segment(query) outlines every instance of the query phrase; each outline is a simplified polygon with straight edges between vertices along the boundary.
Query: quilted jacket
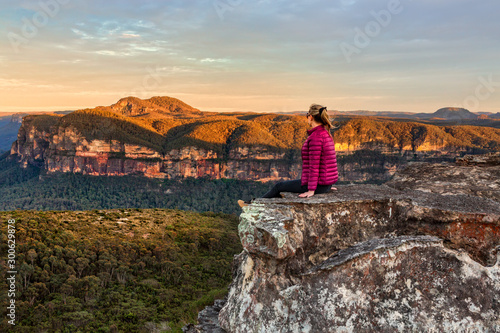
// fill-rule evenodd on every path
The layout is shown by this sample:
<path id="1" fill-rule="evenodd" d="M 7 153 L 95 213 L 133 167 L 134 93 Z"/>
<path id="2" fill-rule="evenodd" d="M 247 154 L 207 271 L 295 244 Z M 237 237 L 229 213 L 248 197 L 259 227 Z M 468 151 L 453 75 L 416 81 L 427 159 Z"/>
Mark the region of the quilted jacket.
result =
<path id="1" fill-rule="evenodd" d="M 301 185 L 307 185 L 309 191 L 315 191 L 318 185 L 331 185 L 337 182 L 338 178 L 336 155 L 334 142 L 327 131 L 324 126 L 320 125 L 308 130 L 308 137 L 303 145 L 301 152 L 302 158 L 302 168 Z"/>

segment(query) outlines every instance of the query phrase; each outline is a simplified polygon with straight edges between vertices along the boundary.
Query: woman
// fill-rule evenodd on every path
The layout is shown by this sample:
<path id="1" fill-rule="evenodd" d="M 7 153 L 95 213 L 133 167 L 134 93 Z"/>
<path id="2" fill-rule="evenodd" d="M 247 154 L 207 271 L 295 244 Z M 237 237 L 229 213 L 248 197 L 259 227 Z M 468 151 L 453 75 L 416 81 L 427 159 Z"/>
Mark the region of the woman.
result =
<path id="1" fill-rule="evenodd" d="M 312 104 L 307 115 L 307 119 L 311 128 L 308 132 L 308 137 L 302 147 L 302 172 L 301 179 L 285 181 L 277 183 L 272 189 L 263 196 L 263 198 L 271 198 L 280 197 L 280 192 L 286 192 L 301 193 L 299 197 L 306 198 L 311 197 L 315 194 L 319 194 L 329 192 L 333 184 L 337 182 L 338 176 L 335 147 L 333 138 L 330 132 L 332 126 L 327 112 L 327 108 L 317 104 Z M 241 207 L 246 206 L 248 203 L 241 200 L 237 201 Z"/>

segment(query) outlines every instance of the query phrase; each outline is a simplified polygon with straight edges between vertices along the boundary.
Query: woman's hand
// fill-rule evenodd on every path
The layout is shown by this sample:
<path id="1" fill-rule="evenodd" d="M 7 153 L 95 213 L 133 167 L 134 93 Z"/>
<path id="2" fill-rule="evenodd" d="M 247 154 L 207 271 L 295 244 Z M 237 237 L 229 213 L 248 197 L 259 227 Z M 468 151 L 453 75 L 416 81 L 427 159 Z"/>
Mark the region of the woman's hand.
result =
<path id="1" fill-rule="evenodd" d="M 313 196 L 315 192 L 313 191 L 307 191 L 309 192 L 305 192 L 299 195 L 299 197 L 304 198 L 308 198 Z"/>

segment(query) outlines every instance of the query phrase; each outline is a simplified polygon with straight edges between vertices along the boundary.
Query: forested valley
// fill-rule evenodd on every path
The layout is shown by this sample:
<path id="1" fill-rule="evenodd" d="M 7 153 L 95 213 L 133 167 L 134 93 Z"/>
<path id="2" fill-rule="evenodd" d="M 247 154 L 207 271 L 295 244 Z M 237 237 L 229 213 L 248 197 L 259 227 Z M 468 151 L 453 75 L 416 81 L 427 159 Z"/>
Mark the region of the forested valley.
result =
<path id="1" fill-rule="evenodd" d="M 0 212 L 1 227 L 0 244 L 2 254 L 7 254 L 7 220 L 15 220 L 16 284 L 15 298 L 17 322 L 15 326 L 7 325 L 6 307 L 2 307 L 2 332 L 160 332 L 172 329 L 177 333 L 184 324 L 195 320 L 199 310 L 225 295 L 231 276 L 231 265 L 234 255 L 242 251 L 237 232 L 237 218 L 233 215 L 188 212 L 176 210 L 152 209 L 123 209 L 119 210 L 94 210 L 85 212 L 53 211 L 40 212 L 28 211 Z M 2 290 L 8 290 L 6 269 L 2 269 Z M 7 304 L 7 293 L 3 291 L 0 295 L 1 304 Z M 6 258 L 2 256 L 1 261 L 2 267 L 6 267 Z"/>
<path id="2" fill-rule="evenodd" d="M 248 200 L 254 197 L 258 197 L 265 193 L 271 184 L 257 182 L 226 179 L 218 180 L 188 178 L 181 180 L 172 180 L 152 179 L 141 176 L 123 176 L 99 177 L 79 174 L 65 173 L 47 174 L 41 169 L 34 166 L 23 168 L 5 155 L 0 160 L 0 210 L 82 210 L 124 208 L 166 208 L 204 212 L 223 212 L 229 214 L 239 214 L 240 210 L 236 203 L 238 199 Z"/>

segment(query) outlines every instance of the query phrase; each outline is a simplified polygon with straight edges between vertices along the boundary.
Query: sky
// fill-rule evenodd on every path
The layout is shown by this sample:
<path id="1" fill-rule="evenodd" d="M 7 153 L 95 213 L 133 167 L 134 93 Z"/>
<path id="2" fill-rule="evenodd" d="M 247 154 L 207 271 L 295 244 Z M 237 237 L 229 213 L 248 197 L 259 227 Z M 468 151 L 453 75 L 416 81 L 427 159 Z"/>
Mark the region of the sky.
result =
<path id="1" fill-rule="evenodd" d="M 173 96 L 203 111 L 306 111 L 311 103 L 325 104 L 330 110 L 355 110 L 433 112 L 442 107 L 464 107 L 473 112 L 500 112 L 500 0 L 253 0 L 175 0 L 171 1 L 107 0 L 0 0 L 0 112 L 73 110 L 113 104 L 123 97 L 132 96 L 147 98 L 154 96 Z"/>

